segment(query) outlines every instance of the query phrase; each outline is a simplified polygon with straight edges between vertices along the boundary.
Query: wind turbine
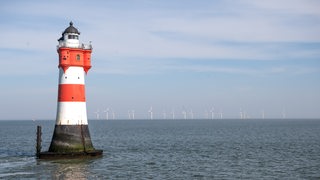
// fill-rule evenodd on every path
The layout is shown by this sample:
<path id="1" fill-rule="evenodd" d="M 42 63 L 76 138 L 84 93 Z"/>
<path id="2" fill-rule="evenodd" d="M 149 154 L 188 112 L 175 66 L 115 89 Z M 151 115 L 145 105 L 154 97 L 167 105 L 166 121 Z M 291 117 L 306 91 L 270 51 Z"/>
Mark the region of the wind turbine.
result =
<path id="1" fill-rule="evenodd" d="M 191 108 L 190 113 L 191 119 L 194 119 L 194 115 L 192 110 Z"/>
<path id="2" fill-rule="evenodd" d="M 266 111 L 262 110 L 262 119 L 265 119 L 265 112 Z"/>
<path id="3" fill-rule="evenodd" d="M 129 109 L 128 112 L 128 118 L 131 119 L 131 113 Z"/>
<path id="4" fill-rule="evenodd" d="M 150 113 L 150 118 L 152 121 L 153 117 L 152 106 L 151 106 L 148 112 Z"/>
<path id="5" fill-rule="evenodd" d="M 96 119 L 99 120 L 100 118 L 99 112 L 100 112 L 98 108 L 96 112 L 94 112 L 96 115 Z"/>
<path id="6" fill-rule="evenodd" d="M 209 118 L 209 115 L 207 109 L 205 109 L 204 114 L 204 118 L 207 119 Z"/>
<path id="7" fill-rule="evenodd" d="M 221 108 L 220 111 L 220 119 L 222 119 L 223 115 Z"/>
<path id="8" fill-rule="evenodd" d="M 132 118 L 134 121 L 135 117 L 135 110 L 132 110 Z"/>
<path id="9" fill-rule="evenodd" d="M 112 118 L 114 121 L 115 117 L 115 113 L 113 109 L 112 110 Z"/>
<path id="10" fill-rule="evenodd" d="M 185 110 L 183 110 L 182 113 L 185 120 L 187 119 L 187 114 Z"/>
<path id="11" fill-rule="evenodd" d="M 109 118 L 109 108 L 108 108 L 105 110 L 104 111 L 106 114 L 106 120 L 110 119 Z"/>
<path id="12" fill-rule="evenodd" d="M 214 108 L 212 107 L 211 111 L 210 109 L 211 115 L 211 119 L 214 119 Z"/>
<path id="13" fill-rule="evenodd" d="M 285 119 L 286 117 L 286 112 L 284 108 L 282 111 L 282 119 Z"/>
<path id="14" fill-rule="evenodd" d="M 175 112 L 173 108 L 172 110 L 172 118 L 174 121 L 175 117 Z"/>
<path id="15" fill-rule="evenodd" d="M 166 111 L 164 109 L 163 114 L 163 119 L 166 119 Z"/>
<path id="16" fill-rule="evenodd" d="M 240 110 L 240 119 L 243 119 L 243 113 L 241 107 Z"/>

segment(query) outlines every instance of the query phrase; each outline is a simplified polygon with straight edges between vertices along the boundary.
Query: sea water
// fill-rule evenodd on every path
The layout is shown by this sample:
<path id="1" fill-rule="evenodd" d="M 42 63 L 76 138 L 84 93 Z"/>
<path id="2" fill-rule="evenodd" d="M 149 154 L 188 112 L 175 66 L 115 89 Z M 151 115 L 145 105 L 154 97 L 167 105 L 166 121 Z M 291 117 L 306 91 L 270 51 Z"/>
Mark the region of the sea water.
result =
<path id="1" fill-rule="evenodd" d="M 42 151 L 48 150 L 51 140 L 55 123 L 54 121 L 0 121 L 0 179 L 320 179 L 320 120 L 295 119 L 263 120 L 254 119 L 246 120 L 230 120 L 225 119 L 221 120 L 101 120 L 89 121 L 89 127 L 92 141 L 96 149 L 104 149 L 103 157 L 90 159 L 56 160 L 39 160 L 35 158 L 36 130 L 37 125 L 42 125 Z"/>

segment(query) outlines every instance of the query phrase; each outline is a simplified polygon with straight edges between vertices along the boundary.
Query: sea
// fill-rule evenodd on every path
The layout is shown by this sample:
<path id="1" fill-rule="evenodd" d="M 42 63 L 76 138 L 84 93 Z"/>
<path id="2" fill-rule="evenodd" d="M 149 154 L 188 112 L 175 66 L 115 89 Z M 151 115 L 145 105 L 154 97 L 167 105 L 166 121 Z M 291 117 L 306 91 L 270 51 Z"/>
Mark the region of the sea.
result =
<path id="1" fill-rule="evenodd" d="M 89 127 L 92 141 L 96 149 L 103 149 L 103 157 L 90 159 L 52 160 L 40 160 L 35 157 L 36 133 L 37 124 L 42 126 L 42 151 L 47 151 L 50 144 L 55 124 L 53 120 L 22 121 L 14 120 L 0 121 L 0 179 L 131 179 L 272 179 L 320 179 L 320 119 L 232 119 L 197 120 L 89 120 Z"/>

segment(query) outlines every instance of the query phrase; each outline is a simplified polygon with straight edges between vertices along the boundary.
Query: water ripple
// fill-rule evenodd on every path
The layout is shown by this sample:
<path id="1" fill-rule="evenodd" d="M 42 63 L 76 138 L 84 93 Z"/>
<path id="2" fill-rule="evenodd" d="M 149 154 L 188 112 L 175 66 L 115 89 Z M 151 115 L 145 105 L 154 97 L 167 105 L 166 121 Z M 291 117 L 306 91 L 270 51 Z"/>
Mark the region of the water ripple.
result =
<path id="1" fill-rule="evenodd" d="M 14 122 L 1 122 L 0 131 L 2 138 L 0 143 L 5 145 L 0 147 L 0 178 L 33 179 L 320 179 L 320 120 L 293 120 L 281 121 L 271 120 L 267 121 L 249 120 L 241 120 L 207 121 L 203 120 L 185 121 L 153 121 L 137 120 L 135 121 L 90 121 L 90 132 L 95 147 L 104 149 L 104 156 L 98 159 L 88 160 L 68 160 L 46 161 L 34 159 L 35 129 L 35 124 L 31 122 L 18 122 L 24 126 L 16 126 Z M 42 121 L 44 137 L 43 149 L 48 148 L 52 134 L 54 121 Z"/>

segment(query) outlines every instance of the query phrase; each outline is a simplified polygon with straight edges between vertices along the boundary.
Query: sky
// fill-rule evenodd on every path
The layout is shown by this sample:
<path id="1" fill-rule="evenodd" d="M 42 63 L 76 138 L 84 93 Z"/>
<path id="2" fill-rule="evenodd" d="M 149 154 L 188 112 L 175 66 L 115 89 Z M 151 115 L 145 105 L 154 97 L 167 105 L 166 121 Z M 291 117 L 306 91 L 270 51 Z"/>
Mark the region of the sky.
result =
<path id="1" fill-rule="evenodd" d="M 146 0 L 48 1 L 25 1 L 9 0 L 0 2 L 0 80 L 0 120 L 23 119 L 55 119 L 56 115 L 58 84 L 58 67 L 57 41 L 71 20 L 81 33 L 80 38 L 81 43 L 93 43 L 92 66 L 86 78 L 86 90 L 87 112 L 89 119 L 96 119 L 98 110 L 100 119 L 106 118 L 107 110 L 111 119 L 113 111 L 116 119 L 132 118 L 133 111 L 136 119 L 150 119 L 149 111 L 152 106 L 153 119 L 171 119 L 174 111 L 175 119 L 184 118 L 184 112 L 187 118 L 211 118 L 213 113 L 216 118 L 240 118 L 241 114 L 249 118 L 262 118 L 263 112 L 265 118 L 320 118 L 320 0 L 270 0 L 266 1 L 246 0 L 233 1 L 229 0 Z"/>

